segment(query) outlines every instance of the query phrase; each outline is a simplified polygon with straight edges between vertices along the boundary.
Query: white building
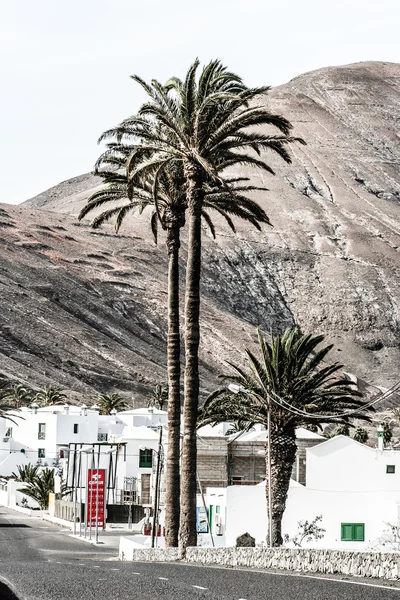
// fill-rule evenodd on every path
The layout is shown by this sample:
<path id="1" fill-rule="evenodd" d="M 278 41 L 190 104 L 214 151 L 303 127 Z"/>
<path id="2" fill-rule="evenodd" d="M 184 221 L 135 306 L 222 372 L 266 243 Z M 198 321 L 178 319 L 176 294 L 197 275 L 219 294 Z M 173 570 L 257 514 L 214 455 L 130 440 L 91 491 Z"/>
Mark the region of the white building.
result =
<path id="1" fill-rule="evenodd" d="M 52 466 L 55 461 L 68 451 L 68 447 L 71 442 L 82 443 L 92 443 L 97 441 L 99 415 L 97 411 L 88 409 L 85 407 L 53 405 L 48 407 L 40 408 L 30 408 L 24 407 L 15 413 L 14 423 L 7 419 L 0 419 L 0 449 L 1 457 L 11 453 L 25 454 L 28 463 L 36 464 L 39 460 L 42 465 Z M 6 471 L 6 463 L 0 461 L 0 476 L 6 476 L 12 474 Z"/>
<path id="2" fill-rule="evenodd" d="M 322 515 L 322 526 L 326 531 L 324 538 L 309 545 L 321 547 L 348 549 L 363 549 L 369 546 L 382 534 L 386 523 L 397 525 L 400 514 L 400 452 L 389 450 L 380 451 L 359 443 L 345 436 L 337 436 L 307 450 L 307 474 L 305 487 L 292 480 L 289 491 L 282 527 L 283 533 L 287 533 L 291 538 L 296 533 L 299 520 L 311 521 L 318 515 Z M 249 487 L 231 486 L 226 489 L 226 545 L 234 545 L 237 537 L 247 531 L 260 543 L 265 541 L 268 524 L 266 510 L 265 481 L 256 486 Z"/>

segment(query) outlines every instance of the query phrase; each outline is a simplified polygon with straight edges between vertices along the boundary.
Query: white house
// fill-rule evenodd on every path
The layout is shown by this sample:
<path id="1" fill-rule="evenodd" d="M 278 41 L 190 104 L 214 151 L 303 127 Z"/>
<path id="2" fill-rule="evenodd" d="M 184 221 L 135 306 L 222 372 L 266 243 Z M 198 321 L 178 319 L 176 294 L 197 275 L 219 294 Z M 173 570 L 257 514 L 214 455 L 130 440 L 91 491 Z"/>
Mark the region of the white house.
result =
<path id="1" fill-rule="evenodd" d="M 400 452 L 389 450 L 382 451 L 368 447 L 344 436 L 338 436 L 307 450 L 307 465 L 306 486 L 291 481 L 282 527 L 283 531 L 291 537 L 297 532 L 298 522 L 305 519 L 311 521 L 318 515 L 322 515 L 322 526 L 326 531 L 323 539 L 312 543 L 312 546 L 348 549 L 364 549 L 373 543 L 382 534 L 386 523 L 397 525 L 400 514 Z M 255 486 L 231 486 L 226 489 L 226 545 L 234 545 L 237 537 L 246 531 L 255 537 L 258 543 L 265 542 L 268 523 L 266 511 L 265 481 Z"/>
<path id="2" fill-rule="evenodd" d="M 7 419 L 0 419 L 0 456 L 5 456 L 6 453 L 19 453 L 24 454 L 28 462 L 35 464 L 39 461 L 41 464 L 50 466 L 68 450 L 69 443 L 73 442 L 82 443 L 92 443 L 97 441 L 99 413 L 95 410 L 90 410 L 85 407 L 53 405 L 48 407 L 38 408 L 39 407 L 30 408 L 24 407 L 15 413 L 14 422 Z M 2 460 L 0 464 L 0 476 L 6 476 L 11 474 Z"/>

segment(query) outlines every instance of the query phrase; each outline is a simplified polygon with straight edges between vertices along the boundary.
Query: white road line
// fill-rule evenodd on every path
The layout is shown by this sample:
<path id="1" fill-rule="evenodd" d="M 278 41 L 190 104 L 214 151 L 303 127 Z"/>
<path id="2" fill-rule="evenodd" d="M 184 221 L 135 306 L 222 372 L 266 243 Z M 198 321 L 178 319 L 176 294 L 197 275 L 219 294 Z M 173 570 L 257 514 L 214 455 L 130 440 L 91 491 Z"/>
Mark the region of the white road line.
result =
<path id="1" fill-rule="evenodd" d="M 117 568 L 112 568 L 109 570 L 118 571 L 121 569 Z"/>
<path id="2" fill-rule="evenodd" d="M 322 574 L 318 575 L 313 575 L 301 574 L 286 572 L 275 572 L 267 570 L 252 569 L 244 567 L 240 567 L 239 569 L 247 572 L 268 575 L 286 577 L 290 577 L 302 579 L 316 579 L 322 581 L 332 581 L 338 583 L 384 589 L 386 590 L 400 592 L 400 587 L 391 586 L 388 579 L 389 585 L 382 585 L 361 581 L 356 581 L 331 577 L 326 577 Z M 227 567 L 222 566 L 196 565 L 199 568 L 210 568 L 222 570 L 227 570 Z"/>
<path id="3" fill-rule="evenodd" d="M 141 575 L 141 573 L 137 572 L 132 572 L 129 574 L 136 575 Z"/>
<path id="4" fill-rule="evenodd" d="M 192 585 L 192 587 L 203 590 L 207 590 L 209 588 L 205 587 L 195 585 Z"/>
<path id="5" fill-rule="evenodd" d="M 94 565 L 93 568 L 100 568 L 100 566 L 96 565 Z"/>
<path id="6" fill-rule="evenodd" d="M 169 580 L 169 578 L 162 577 L 158 577 L 158 579 L 163 580 Z"/>

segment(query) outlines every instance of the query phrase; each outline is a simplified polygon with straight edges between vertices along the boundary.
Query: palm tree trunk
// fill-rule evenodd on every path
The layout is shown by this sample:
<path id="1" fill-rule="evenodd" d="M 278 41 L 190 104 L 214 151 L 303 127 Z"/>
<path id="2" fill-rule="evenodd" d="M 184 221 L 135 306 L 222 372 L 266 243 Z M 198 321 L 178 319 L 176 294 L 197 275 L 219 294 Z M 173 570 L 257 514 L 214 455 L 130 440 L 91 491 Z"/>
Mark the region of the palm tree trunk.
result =
<path id="1" fill-rule="evenodd" d="M 291 432 L 280 433 L 279 431 L 274 431 L 274 427 L 272 424 L 271 431 L 271 473 L 269 473 L 268 464 L 268 453 L 266 449 L 266 489 L 267 511 L 268 513 L 269 500 L 268 487 L 269 477 L 271 476 L 272 515 L 268 515 L 268 519 L 272 518 L 272 547 L 281 546 L 283 542 L 282 531 L 282 520 L 286 504 L 292 470 L 296 455 L 296 442 L 295 429 Z M 268 545 L 270 545 L 269 532 L 267 538 Z"/>
<path id="2" fill-rule="evenodd" d="M 181 409 L 180 386 L 180 335 L 179 312 L 179 264 L 180 228 L 176 226 L 168 229 L 167 239 L 168 257 L 168 338 L 167 357 L 168 379 L 168 445 L 166 479 L 166 524 L 165 541 L 167 547 L 178 547 L 180 509 L 180 425 Z"/>
<path id="3" fill-rule="evenodd" d="M 192 163 L 187 163 L 185 167 L 185 174 L 187 182 L 187 194 L 189 222 L 187 267 L 186 272 L 185 313 L 185 377 L 184 410 L 183 414 L 184 424 L 182 459 L 181 501 L 180 542 L 180 548 L 184 554 L 187 546 L 197 546 L 196 518 L 196 484 L 197 460 L 196 427 L 198 412 L 199 390 L 198 350 L 200 337 L 199 330 L 201 253 L 201 214 L 204 192 L 203 194 L 201 177 Z"/>

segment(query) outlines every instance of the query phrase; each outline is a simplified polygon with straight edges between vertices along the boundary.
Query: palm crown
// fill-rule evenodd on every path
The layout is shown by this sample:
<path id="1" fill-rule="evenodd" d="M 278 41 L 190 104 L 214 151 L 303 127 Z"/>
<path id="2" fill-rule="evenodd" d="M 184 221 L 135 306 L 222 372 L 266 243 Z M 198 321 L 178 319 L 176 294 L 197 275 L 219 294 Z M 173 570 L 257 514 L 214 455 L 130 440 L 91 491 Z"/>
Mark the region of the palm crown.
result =
<path id="1" fill-rule="evenodd" d="M 302 425 L 328 423 L 348 423 L 350 417 L 368 419 L 363 410 L 364 404 L 355 384 L 339 374 L 341 364 L 324 365 L 323 362 L 332 346 L 316 349 L 323 342 L 324 336 L 303 335 L 296 329 L 288 329 L 281 335 L 275 336 L 269 344 L 259 331 L 260 358 L 249 350 L 245 350 L 250 369 L 247 371 L 229 362 L 234 374 L 227 376 L 231 382 L 237 385 L 239 393 L 235 395 L 225 388 L 216 391 L 206 400 L 199 417 L 199 425 L 232 420 L 244 424 L 261 423 L 270 425 L 267 459 L 268 464 L 266 494 L 271 510 L 269 517 L 272 537 L 270 541 L 273 546 L 282 544 L 281 526 L 292 470 L 296 455 L 296 428 Z M 269 499 L 271 489 L 271 505 Z"/>
<path id="2" fill-rule="evenodd" d="M 287 162 L 291 161 L 286 145 L 296 140 L 305 143 L 299 138 L 290 137 L 291 124 L 283 117 L 272 114 L 262 105 L 249 105 L 257 97 L 268 91 L 269 87 L 247 88 L 239 77 L 227 71 L 219 61 L 213 61 L 205 66 L 197 82 L 198 59 L 190 68 L 184 81 L 174 77 L 165 86 L 153 79 L 150 85 L 137 76 L 132 76 L 145 90 L 150 98 L 141 108 L 138 114 L 125 120 L 116 128 L 104 132 L 100 139 L 133 140 L 128 166 L 128 174 L 134 179 L 139 173 L 150 171 L 154 174 L 156 191 L 159 176 L 171 162 L 181 161 L 186 167 L 190 163 L 198 172 L 202 180 L 209 178 L 224 185 L 220 172 L 234 165 L 249 164 L 273 174 L 273 169 L 258 157 L 265 150 L 270 150 L 279 155 Z M 270 125 L 277 128 L 282 134 L 272 135 L 247 130 L 260 125 Z"/>
<path id="3" fill-rule="evenodd" d="M 325 336 L 302 335 L 296 328 L 288 328 L 284 333 L 273 338 L 271 344 L 258 332 L 261 359 L 246 348 L 246 354 L 250 370 L 247 372 L 237 365 L 229 363 L 233 370 L 233 374 L 225 377 L 231 382 L 239 386 L 239 394 L 235 395 L 225 388 L 219 389 L 209 396 L 202 409 L 199 419 L 200 424 L 214 423 L 223 420 L 236 420 L 257 423 L 266 423 L 269 410 L 271 415 L 271 427 L 281 433 L 307 424 L 338 423 L 348 424 L 350 413 L 353 418 L 370 419 L 362 411 L 364 403 L 355 383 L 340 375 L 341 364 L 324 365 L 324 361 L 333 345 L 329 345 L 317 350 Z"/>

